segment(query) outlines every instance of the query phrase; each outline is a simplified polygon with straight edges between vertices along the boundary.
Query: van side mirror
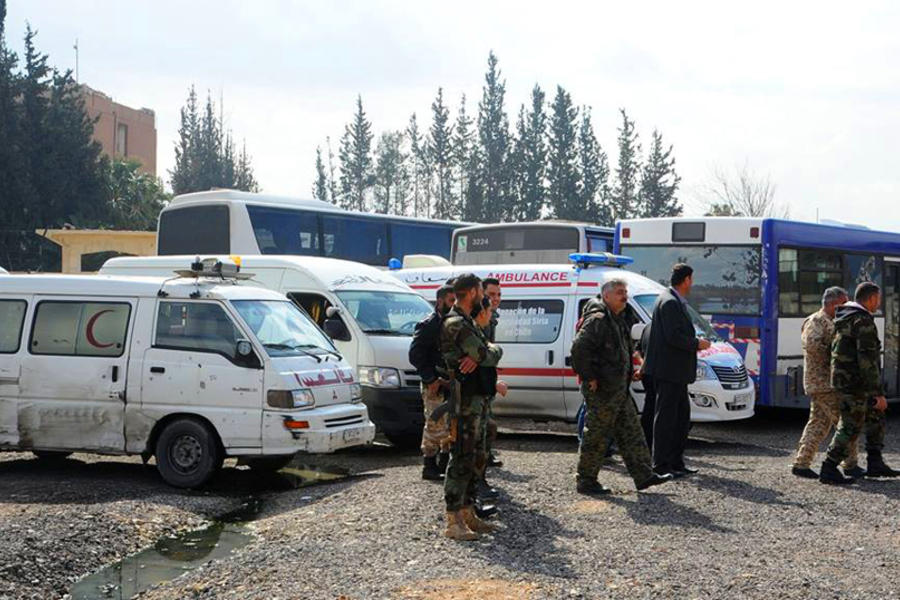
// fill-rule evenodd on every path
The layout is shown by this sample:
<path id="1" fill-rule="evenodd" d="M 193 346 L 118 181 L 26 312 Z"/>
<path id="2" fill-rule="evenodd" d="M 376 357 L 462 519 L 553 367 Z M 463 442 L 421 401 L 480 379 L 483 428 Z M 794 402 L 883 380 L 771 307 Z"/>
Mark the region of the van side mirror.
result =
<path id="1" fill-rule="evenodd" d="M 235 362 L 239 365 L 246 368 L 259 369 L 262 365 L 259 358 L 253 350 L 251 342 L 245 339 L 240 339 L 236 342 L 235 355 Z"/>
<path id="2" fill-rule="evenodd" d="M 646 326 L 644 323 L 635 323 L 631 329 L 631 337 L 634 342 L 639 342 L 643 334 L 644 330 Z"/>
<path id="3" fill-rule="evenodd" d="M 331 319 L 337 317 L 341 312 L 340 307 L 332 306 L 327 307 L 325 312 L 326 318 Z"/>
<path id="4" fill-rule="evenodd" d="M 330 316 L 324 321 L 323 328 L 324 332 L 333 340 L 338 341 L 350 341 L 352 337 L 346 325 L 339 316 Z M 328 309 L 330 311 L 332 307 Z"/>

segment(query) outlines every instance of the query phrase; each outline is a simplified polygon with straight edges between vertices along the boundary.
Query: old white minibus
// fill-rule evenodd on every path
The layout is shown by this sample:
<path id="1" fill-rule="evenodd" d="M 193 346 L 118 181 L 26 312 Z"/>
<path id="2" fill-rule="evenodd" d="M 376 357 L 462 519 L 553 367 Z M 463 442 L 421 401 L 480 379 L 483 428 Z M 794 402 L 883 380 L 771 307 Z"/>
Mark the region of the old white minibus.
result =
<path id="1" fill-rule="evenodd" d="M 353 368 L 341 358 L 331 342 L 309 318 L 281 294 L 258 287 L 235 285 L 238 274 L 221 263 L 185 264 L 181 276 L 163 277 L 8 275 L 0 282 L 0 450 L 30 450 L 42 457 L 64 456 L 75 451 L 153 456 L 164 481 L 178 487 L 199 487 L 220 468 L 224 457 L 240 457 L 253 468 L 270 469 L 283 467 L 297 451 L 321 453 L 371 442 L 374 434 Z"/>

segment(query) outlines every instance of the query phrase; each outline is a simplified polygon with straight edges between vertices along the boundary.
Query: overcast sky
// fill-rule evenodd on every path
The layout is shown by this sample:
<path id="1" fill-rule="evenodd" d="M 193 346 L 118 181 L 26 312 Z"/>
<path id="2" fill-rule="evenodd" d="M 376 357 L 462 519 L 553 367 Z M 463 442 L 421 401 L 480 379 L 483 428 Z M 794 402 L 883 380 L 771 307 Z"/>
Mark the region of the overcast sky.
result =
<path id="1" fill-rule="evenodd" d="M 181 105 L 191 84 L 224 99 L 226 124 L 248 144 L 257 177 L 266 192 L 309 197 L 313 179 L 315 147 L 331 136 L 335 146 L 360 94 L 376 132 L 404 127 L 414 110 L 422 123 L 430 120 L 430 102 L 441 85 L 455 115 L 461 93 L 468 95 L 470 114 L 476 110 L 489 50 L 496 51 L 506 83 L 510 122 L 537 82 L 552 96 L 558 83 L 566 88 L 577 104 L 591 106 L 597 135 L 614 162 L 618 107 L 625 107 L 646 142 L 655 126 L 674 147 L 687 214 L 699 214 L 701 193 L 716 165 L 726 170 L 745 163 L 777 184 L 777 199 L 790 205 L 791 217 L 813 221 L 818 216 L 900 231 L 900 161 L 895 149 L 900 138 L 900 4 L 888 2 L 855 3 L 597 2 L 350 2 L 204 1 L 8 0 L 7 41 L 19 53 L 26 20 L 39 32 L 37 44 L 61 68 L 74 67 L 73 41 L 80 39 L 80 80 L 129 106 L 153 108 L 157 118 L 159 175 L 168 180 Z"/>

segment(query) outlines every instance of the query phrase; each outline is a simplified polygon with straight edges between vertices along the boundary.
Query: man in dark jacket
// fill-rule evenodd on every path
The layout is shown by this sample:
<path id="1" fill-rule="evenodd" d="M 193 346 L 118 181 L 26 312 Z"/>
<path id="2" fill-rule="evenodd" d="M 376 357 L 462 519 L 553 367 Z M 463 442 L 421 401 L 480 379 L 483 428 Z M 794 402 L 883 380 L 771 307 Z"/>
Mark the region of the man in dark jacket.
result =
<path id="1" fill-rule="evenodd" d="M 629 396 L 629 385 L 633 375 L 632 366 L 633 344 L 630 337 L 630 328 L 623 317 L 627 302 L 627 284 L 621 279 L 612 279 L 603 284 L 600 301 L 592 302 L 585 310 L 583 321 L 575 337 L 571 351 L 572 367 L 582 380 L 581 388 L 586 404 L 586 422 L 579 450 L 577 490 L 580 494 L 601 495 L 611 492 L 596 480 L 609 438 L 613 436 L 637 489 L 641 490 L 668 481 L 672 477 L 656 475 L 651 468 L 650 455 L 638 419 L 634 404 Z"/>
<path id="2" fill-rule="evenodd" d="M 838 464 L 848 456 L 851 444 L 856 444 L 860 434 L 865 430 L 866 438 L 867 464 L 866 475 L 872 477 L 897 477 L 900 473 L 885 465 L 882 455 L 885 435 L 885 413 L 887 405 L 882 384 L 881 367 L 881 344 L 873 314 L 879 309 L 882 292 L 876 283 L 864 282 L 857 287 L 854 300 L 836 308 L 835 331 L 832 345 L 831 368 L 831 382 L 834 389 L 842 394 L 840 405 L 841 417 L 820 472 L 821 483 L 840 484 L 852 483 L 853 479 L 844 476 L 838 469 Z"/>
<path id="3" fill-rule="evenodd" d="M 709 340 L 698 338 L 693 324 L 685 306 L 693 281 L 693 269 L 686 264 L 679 263 L 674 266 L 671 277 L 671 287 L 660 294 L 654 308 L 645 364 L 642 370 L 653 378 L 657 394 L 653 430 L 653 468 L 656 473 L 670 473 L 677 477 L 697 472 L 684 464 L 684 452 L 690 426 L 690 406 L 687 386 L 695 381 L 697 365 L 697 351 L 709 348 L 711 344 Z"/>
<path id="4" fill-rule="evenodd" d="M 440 349 L 441 321 L 456 301 L 452 286 L 444 285 L 437 292 L 435 311 L 416 325 L 409 351 L 409 361 L 416 369 L 420 377 L 425 419 L 422 438 L 423 468 L 422 479 L 437 481 L 442 480 L 446 466 L 449 448 L 443 446 L 449 437 L 447 415 L 442 416 L 437 422 L 430 420 L 430 415 L 444 400 L 444 388 L 448 382 L 437 372 L 444 367 Z"/>
<path id="5" fill-rule="evenodd" d="M 653 424 L 655 416 L 656 396 L 656 391 L 655 382 L 653 376 L 646 373 L 643 364 L 640 371 L 641 373 L 641 381 L 644 391 L 644 403 L 641 415 L 641 424 L 648 446 L 652 453 L 653 439 Z M 645 360 L 648 352 L 652 323 L 647 323 L 644 328 L 638 343 L 638 351 L 642 359 Z"/>

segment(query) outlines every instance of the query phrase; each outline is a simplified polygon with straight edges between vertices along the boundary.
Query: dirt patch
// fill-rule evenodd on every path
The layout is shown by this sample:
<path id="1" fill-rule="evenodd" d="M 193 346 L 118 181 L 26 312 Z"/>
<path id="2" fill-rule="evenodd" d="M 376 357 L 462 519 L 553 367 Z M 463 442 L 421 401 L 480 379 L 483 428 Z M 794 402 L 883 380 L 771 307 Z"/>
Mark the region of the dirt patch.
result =
<path id="1" fill-rule="evenodd" d="M 421 581 L 413 586 L 403 587 L 397 591 L 399 598 L 406 600 L 526 600 L 533 597 L 539 588 L 536 584 L 496 579 L 466 580 L 452 579 Z"/>
<path id="2" fill-rule="evenodd" d="M 618 507 L 602 500 L 583 500 L 575 502 L 572 506 L 572 512 L 578 514 L 596 514 L 609 512 Z"/>

